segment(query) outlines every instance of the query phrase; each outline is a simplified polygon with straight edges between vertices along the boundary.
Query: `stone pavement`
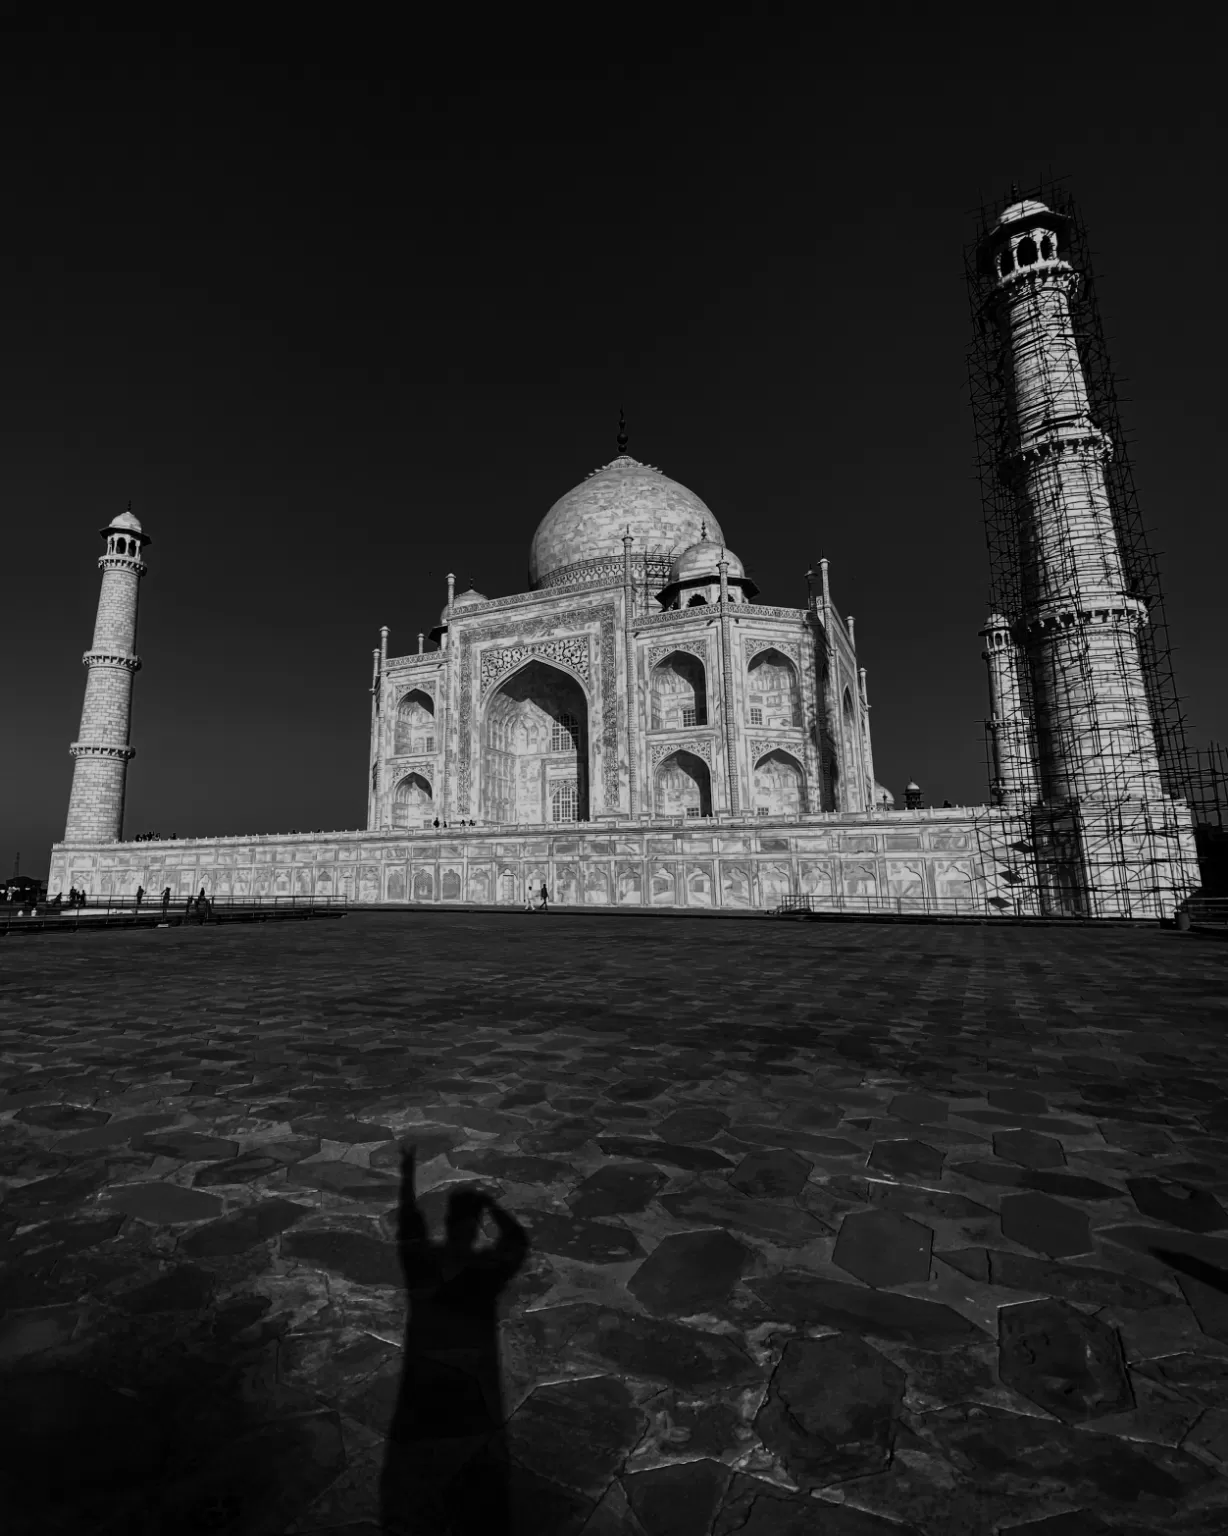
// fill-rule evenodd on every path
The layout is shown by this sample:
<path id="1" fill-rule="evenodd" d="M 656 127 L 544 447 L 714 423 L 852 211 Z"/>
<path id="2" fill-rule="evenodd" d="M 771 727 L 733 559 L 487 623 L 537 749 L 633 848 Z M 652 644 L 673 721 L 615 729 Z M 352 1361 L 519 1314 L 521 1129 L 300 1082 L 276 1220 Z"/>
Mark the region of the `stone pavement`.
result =
<path id="1" fill-rule="evenodd" d="M 180 929 L 8 939 L 0 953 L 0 1308 L 0 1519 L 20 1534 L 519 1532 L 526 1536 L 955 1536 L 1228 1531 L 1228 1111 L 1222 1041 L 1228 1021 L 1228 945 L 1160 930 L 719 923 L 558 913 L 362 914 L 334 924 Z"/>

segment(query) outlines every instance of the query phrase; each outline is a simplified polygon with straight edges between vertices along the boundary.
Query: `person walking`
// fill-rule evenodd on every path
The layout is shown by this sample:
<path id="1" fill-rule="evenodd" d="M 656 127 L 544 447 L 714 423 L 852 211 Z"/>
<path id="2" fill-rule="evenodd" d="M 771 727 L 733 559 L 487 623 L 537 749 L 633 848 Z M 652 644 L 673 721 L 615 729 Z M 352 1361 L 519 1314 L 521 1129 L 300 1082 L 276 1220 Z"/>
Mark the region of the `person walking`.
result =
<path id="1" fill-rule="evenodd" d="M 541 889 L 540 904 L 542 913 L 548 913 L 548 892 L 546 884 L 543 882 Z"/>
<path id="2" fill-rule="evenodd" d="M 138 885 L 135 895 L 134 909 L 139 912 L 144 894 L 144 888 L 140 885 Z"/>
<path id="3" fill-rule="evenodd" d="M 164 920 L 168 918 L 169 914 L 169 906 L 171 898 L 171 889 L 168 885 L 163 891 L 161 896 L 162 910 L 162 916 Z"/>

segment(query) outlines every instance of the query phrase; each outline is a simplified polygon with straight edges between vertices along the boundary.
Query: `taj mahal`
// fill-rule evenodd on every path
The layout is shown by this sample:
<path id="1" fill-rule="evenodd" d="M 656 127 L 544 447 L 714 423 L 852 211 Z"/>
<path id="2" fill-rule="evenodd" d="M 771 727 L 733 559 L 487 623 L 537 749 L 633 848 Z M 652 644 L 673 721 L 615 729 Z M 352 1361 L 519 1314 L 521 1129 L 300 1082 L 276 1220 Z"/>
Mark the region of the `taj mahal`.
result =
<path id="1" fill-rule="evenodd" d="M 1026 199 L 1004 210 L 985 245 L 994 280 L 993 317 L 1014 376 L 1015 491 L 1037 578 L 1017 614 L 992 614 L 983 632 L 995 763 L 989 803 L 978 807 L 902 808 L 875 778 L 867 674 L 858 661 L 854 620 L 837 609 L 826 559 L 804 572 L 810 589 L 804 608 L 766 605 L 711 509 L 692 491 L 631 455 L 621 422 L 616 455 L 555 502 L 531 535 L 525 591 L 495 597 L 449 585 L 439 621 L 405 654 L 391 653 L 388 627 L 372 655 L 367 827 L 358 831 L 130 842 L 123 837 L 139 587 L 150 537 L 129 510 L 103 528 L 102 581 L 65 835 L 52 851 L 49 893 L 76 887 L 101 897 L 164 889 L 238 900 L 343 897 L 355 903 L 519 905 L 543 883 L 559 906 L 768 911 L 803 899 L 816 910 L 977 915 L 1163 916 L 1199 883 L 1188 812 L 1163 793 L 1151 765 L 1146 693 L 1129 652 L 1143 615 L 1127 592 L 1096 477 L 1104 446 L 1077 387 L 1060 216 Z M 1115 764 L 1111 798 L 1089 767 L 1087 722 L 1095 724 L 1096 761 Z M 1048 687 L 1054 657 L 1073 646 L 1088 658 Z"/>

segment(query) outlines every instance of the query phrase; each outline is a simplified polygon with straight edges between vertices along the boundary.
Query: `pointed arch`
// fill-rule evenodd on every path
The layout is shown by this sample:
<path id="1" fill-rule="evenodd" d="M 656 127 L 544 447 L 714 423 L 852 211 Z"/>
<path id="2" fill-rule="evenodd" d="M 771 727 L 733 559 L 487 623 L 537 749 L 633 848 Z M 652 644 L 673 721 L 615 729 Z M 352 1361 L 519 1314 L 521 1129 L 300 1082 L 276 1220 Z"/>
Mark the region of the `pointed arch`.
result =
<path id="1" fill-rule="evenodd" d="M 753 780 L 755 810 L 757 815 L 798 816 L 806 813 L 808 806 L 804 768 L 796 756 L 782 749 L 773 749 L 760 757 L 754 765 Z"/>
<path id="2" fill-rule="evenodd" d="M 651 725 L 652 730 L 674 730 L 689 726 L 708 725 L 707 686 L 706 669 L 700 657 L 687 651 L 678 650 L 668 653 L 653 666 L 650 679 Z"/>
<path id="3" fill-rule="evenodd" d="M 804 723 L 798 669 L 792 659 L 776 648 L 767 646 L 752 657 L 747 668 L 747 701 L 751 724 L 779 728 L 800 728 Z"/>
<path id="4" fill-rule="evenodd" d="M 711 777 L 708 765 L 695 754 L 680 749 L 664 758 L 654 774 L 654 808 L 657 815 L 690 818 L 712 816 Z"/>
<path id="5" fill-rule="evenodd" d="M 398 701 L 395 726 L 395 750 L 397 754 L 435 751 L 435 701 L 423 689 L 415 688 L 405 693 Z"/>
<path id="6" fill-rule="evenodd" d="M 488 698 L 483 713 L 481 749 L 481 799 L 483 819 L 494 823 L 531 824 L 584 820 L 589 818 L 588 701 L 583 687 L 571 673 L 534 656 L 503 678 Z"/>
<path id="7" fill-rule="evenodd" d="M 411 827 L 429 824 L 434 815 L 432 784 L 425 774 L 416 771 L 407 775 L 397 784 L 393 797 L 392 815 L 393 825 L 399 827 Z"/>

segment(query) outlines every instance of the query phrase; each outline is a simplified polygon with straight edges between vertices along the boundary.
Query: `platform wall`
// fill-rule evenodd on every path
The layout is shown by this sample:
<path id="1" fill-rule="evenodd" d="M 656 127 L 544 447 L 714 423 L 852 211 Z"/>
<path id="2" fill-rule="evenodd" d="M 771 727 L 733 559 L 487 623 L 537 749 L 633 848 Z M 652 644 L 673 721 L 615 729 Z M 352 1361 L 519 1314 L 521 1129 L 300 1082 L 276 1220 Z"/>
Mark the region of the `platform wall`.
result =
<path id="1" fill-rule="evenodd" d="M 48 894 L 75 886 L 93 896 L 133 894 L 139 885 L 155 896 L 168 885 L 177 898 L 204 888 L 218 898 L 343 896 L 356 903 L 464 903 L 524 905 L 527 890 L 546 884 L 557 905 L 772 910 L 786 895 L 807 894 L 834 910 L 983 911 L 990 914 L 1030 912 L 1034 878 L 1019 847 L 1030 842 L 1025 820 L 1000 811 L 981 809 L 856 814 L 834 813 L 775 823 L 767 819 L 705 821 L 702 826 L 621 823 L 568 828 L 480 828 L 411 832 L 359 832 L 129 843 L 56 845 L 52 854 Z"/>

